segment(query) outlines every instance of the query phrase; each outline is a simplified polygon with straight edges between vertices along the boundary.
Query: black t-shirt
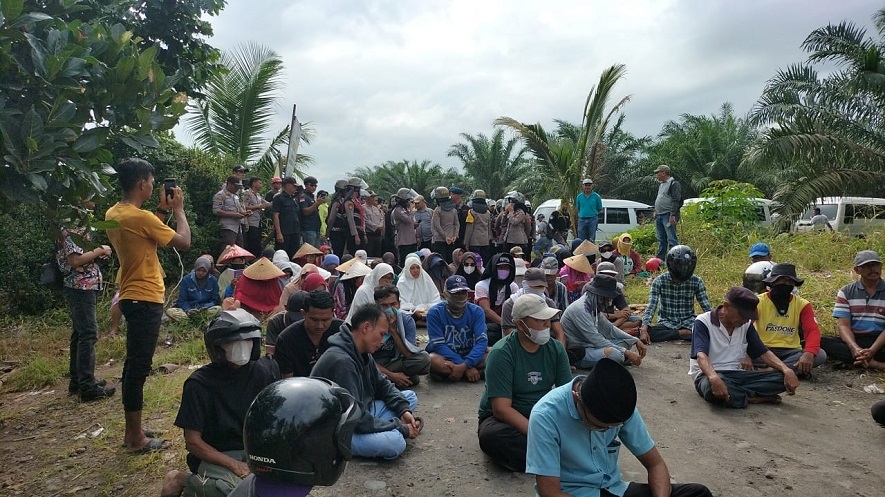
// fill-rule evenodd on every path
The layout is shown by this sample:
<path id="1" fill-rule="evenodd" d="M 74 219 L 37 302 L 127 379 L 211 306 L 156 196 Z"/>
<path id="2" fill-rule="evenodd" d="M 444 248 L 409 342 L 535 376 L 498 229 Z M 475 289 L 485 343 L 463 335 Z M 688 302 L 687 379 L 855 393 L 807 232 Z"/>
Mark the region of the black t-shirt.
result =
<path id="1" fill-rule="evenodd" d="M 308 336 L 304 326 L 304 321 L 299 321 L 291 325 L 282 331 L 277 338 L 274 350 L 274 358 L 278 363 L 281 374 L 291 374 L 295 377 L 303 377 L 310 376 L 310 372 L 322 353 L 328 348 L 328 338 L 339 331 L 343 320 L 333 319 L 330 326 L 322 335 L 319 346 L 315 346 Z"/>
<path id="2" fill-rule="evenodd" d="M 306 231 L 319 232 L 321 228 L 321 224 L 319 212 L 319 208 L 316 211 L 306 216 L 302 214 L 301 221 L 301 230 Z M 314 195 L 305 191 L 301 195 L 299 201 L 299 209 L 303 209 L 311 207 L 316 202 Z"/>
<path id="3" fill-rule="evenodd" d="M 278 213 L 281 230 L 282 234 L 296 234 L 300 232 L 300 218 L 298 212 L 298 204 L 294 198 L 286 193 L 283 192 L 274 197 L 272 209 L 274 213 Z"/>
<path id="4" fill-rule="evenodd" d="M 280 313 L 268 320 L 265 333 L 265 345 L 275 345 L 279 336 L 285 328 L 303 319 L 301 311 L 293 312 L 286 312 Z M 290 317 L 292 315 L 296 316 L 294 318 Z"/>
<path id="5" fill-rule="evenodd" d="M 395 342 L 391 334 L 387 334 L 381 347 L 376 351 L 371 354 L 377 363 L 387 364 L 390 361 L 396 358 L 399 352 Z"/>
<path id="6" fill-rule="evenodd" d="M 274 360 L 263 357 L 234 370 L 226 364 L 211 363 L 196 370 L 184 383 L 180 407 L 174 424 L 181 428 L 200 432 L 204 442 L 221 452 L 233 450 L 243 450 L 243 426 L 247 410 L 259 392 L 268 385 L 280 379 L 279 370 Z M 201 460 L 189 453 L 187 457 L 187 463 L 192 473 L 196 473 Z"/>

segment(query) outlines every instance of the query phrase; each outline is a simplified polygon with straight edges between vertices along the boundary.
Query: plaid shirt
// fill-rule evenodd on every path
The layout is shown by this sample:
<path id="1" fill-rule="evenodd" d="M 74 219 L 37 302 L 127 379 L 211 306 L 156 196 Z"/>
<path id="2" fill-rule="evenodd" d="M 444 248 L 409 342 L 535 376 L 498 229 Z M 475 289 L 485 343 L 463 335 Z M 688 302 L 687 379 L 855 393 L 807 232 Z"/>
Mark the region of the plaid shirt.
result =
<path id="1" fill-rule="evenodd" d="M 686 282 L 677 282 L 673 280 L 671 273 L 667 272 L 656 278 L 652 283 L 648 305 L 642 319 L 642 325 L 650 325 L 657 308 L 658 319 L 656 324 L 666 326 L 673 329 L 692 329 L 696 316 L 694 306 L 695 298 L 705 312 L 712 310 L 712 306 L 703 281 L 699 276 L 693 274 Z"/>

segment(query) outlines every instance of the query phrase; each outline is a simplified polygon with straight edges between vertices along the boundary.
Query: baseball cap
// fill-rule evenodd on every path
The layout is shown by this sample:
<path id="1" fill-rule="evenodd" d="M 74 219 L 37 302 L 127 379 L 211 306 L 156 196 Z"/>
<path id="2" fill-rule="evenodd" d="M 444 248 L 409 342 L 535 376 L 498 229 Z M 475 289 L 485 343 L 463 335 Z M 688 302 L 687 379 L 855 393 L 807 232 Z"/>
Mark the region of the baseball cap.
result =
<path id="1" fill-rule="evenodd" d="M 747 288 L 734 286 L 730 288 L 726 295 L 725 300 L 731 303 L 738 311 L 743 318 L 751 320 L 758 320 L 758 315 L 757 308 L 759 300 L 755 293 Z"/>
<path id="2" fill-rule="evenodd" d="M 273 177 L 271 183 L 282 183 L 282 179 L 279 177 Z"/>
<path id="3" fill-rule="evenodd" d="M 239 165 L 232 168 L 233 173 L 234 172 L 247 172 L 250 170 L 241 165 Z"/>
<path id="4" fill-rule="evenodd" d="M 670 167 L 664 164 L 660 165 L 655 169 L 654 173 L 663 172 L 670 173 Z"/>
<path id="5" fill-rule="evenodd" d="M 543 269 L 538 268 L 528 268 L 525 272 L 523 278 L 523 282 L 529 287 L 547 287 L 546 276 Z"/>
<path id="6" fill-rule="evenodd" d="M 526 317 L 531 317 L 537 319 L 544 320 L 551 319 L 557 315 L 560 311 L 558 309 L 549 307 L 544 298 L 538 295 L 528 294 L 524 294 L 517 298 L 513 306 L 511 315 L 513 320 L 522 319 Z"/>
<path id="7" fill-rule="evenodd" d="M 853 267 L 856 267 L 875 262 L 880 263 L 882 262 L 880 258 L 878 253 L 872 250 L 866 250 L 858 252 L 854 259 Z"/>
<path id="8" fill-rule="evenodd" d="M 466 291 L 470 290 L 469 289 L 466 278 L 461 275 L 454 275 L 447 278 L 445 284 L 447 293 L 456 293 Z"/>
<path id="9" fill-rule="evenodd" d="M 523 256 L 524 254 L 524 250 L 518 245 L 511 248 L 509 253 L 512 255 L 516 255 Z"/>
<path id="10" fill-rule="evenodd" d="M 767 256 L 771 254 L 770 248 L 768 245 L 762 242 L 757 242 L 751 246 L 749 254 L 750 257 Z"/>
<path id="11" fill-rule="evenodd" d="M 582 180 L 582 185 L 593 184 L 594 184 L 593 180 L 590 178 L 586 178 Z"/>
<path id="12" fill-rule="evenodd" d="M 554 275 L 559 273 L 559 267 L 558 260 L 554 257 L 545 257 L 540 264 L 540 268 L 544 271 L 545 275 Z"/>

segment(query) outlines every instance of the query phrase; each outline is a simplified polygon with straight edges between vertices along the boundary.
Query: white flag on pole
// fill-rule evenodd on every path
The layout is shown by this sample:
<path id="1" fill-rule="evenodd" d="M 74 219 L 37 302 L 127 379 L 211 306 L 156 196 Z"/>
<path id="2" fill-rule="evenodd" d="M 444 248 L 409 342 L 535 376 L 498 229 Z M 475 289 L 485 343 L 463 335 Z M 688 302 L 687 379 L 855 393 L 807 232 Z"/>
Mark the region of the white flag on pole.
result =
<path id="1" fill-rule="evenodd" d="M 299 146 L 302 129 L 302 126 L 295 114 L 295 106 L 293 106 L 293 111 L 292 122 L 290 128 L 289 144 L 285 174 L 286 177 L 293 176 L 295 169 L 297 153 Z"/>

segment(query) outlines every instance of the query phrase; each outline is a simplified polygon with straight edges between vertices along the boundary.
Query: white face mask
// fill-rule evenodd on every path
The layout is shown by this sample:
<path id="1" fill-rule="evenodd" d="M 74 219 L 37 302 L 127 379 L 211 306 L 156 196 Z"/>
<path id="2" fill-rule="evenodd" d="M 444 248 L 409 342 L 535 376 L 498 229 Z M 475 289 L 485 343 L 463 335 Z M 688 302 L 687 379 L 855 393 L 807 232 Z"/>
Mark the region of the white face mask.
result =
<path id="1" fill-rule="evenodd" d="M 605 251 L 607 252 L 600 252 L 600 256 L 605 259 L 606 259 L 612 256 L 613 252 L 609 251 Z"/>
<path id="2" fill-rule="evenodd" d="M 538 330 L 535 330 L 527 326 L 523 320 L 523 323 L 528 331 L 526 335 L 532 342 L 538 345 L 545 345 L 549 341 L 550 337 L 550 328 L 546 328 Z"/>
<path id="3" fill-rule="evenodd" d="M 463 269 L 465 273 L 469 275 L 473 273 L 475 271 L 476 267 L 474 266 L 463 266 Z"/>
<path id="4" fill-rule="evenodd" d="M 251 340 L 241 340 L 225 343 L 221 346 L 224 349 L 227 361 L 239 366 L 245 365 L 251 358 L 253 345 L 253 341 Z"/>

